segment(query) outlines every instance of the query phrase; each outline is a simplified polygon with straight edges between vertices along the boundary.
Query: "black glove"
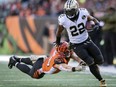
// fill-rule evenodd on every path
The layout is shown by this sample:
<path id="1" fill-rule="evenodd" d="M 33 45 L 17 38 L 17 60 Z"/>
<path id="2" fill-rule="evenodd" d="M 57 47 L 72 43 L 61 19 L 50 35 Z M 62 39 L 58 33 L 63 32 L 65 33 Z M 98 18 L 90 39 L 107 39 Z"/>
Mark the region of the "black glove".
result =
<path id="1" fill-rule="evenodd" d="M 94 30 L 96 30 L 100 29 L 100 27 L 99 23 L 96 23 L 93 27 Z"/>

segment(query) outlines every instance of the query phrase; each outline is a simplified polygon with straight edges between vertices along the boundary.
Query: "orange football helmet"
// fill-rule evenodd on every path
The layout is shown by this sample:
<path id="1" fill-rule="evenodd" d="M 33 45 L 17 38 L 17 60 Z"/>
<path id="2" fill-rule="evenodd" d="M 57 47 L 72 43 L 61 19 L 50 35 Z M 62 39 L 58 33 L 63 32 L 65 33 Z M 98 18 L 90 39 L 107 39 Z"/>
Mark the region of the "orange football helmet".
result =
<path id="1" fill-rule="evenodd" d="M 67 57 L 71 56 L 70 55 L 69 44 L 65 41 L 63 42 L 61 42 L 60 46 L 59 46 L 55 49 L 60 53 L 66 54 L 64 55 Z"/>
<path id="2" fill-rule="evenodd" d="M 64 52 L 68 50 L 69 46 L 67 42 L 62 42 L 59 48 L 60 53 L 61 52 Z"/>

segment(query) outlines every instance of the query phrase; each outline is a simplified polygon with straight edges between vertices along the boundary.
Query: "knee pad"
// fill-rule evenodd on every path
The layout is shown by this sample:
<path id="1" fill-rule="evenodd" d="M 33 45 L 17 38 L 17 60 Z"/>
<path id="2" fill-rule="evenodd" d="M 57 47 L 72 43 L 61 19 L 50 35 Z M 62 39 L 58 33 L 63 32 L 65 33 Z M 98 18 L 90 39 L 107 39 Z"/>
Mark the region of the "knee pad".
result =
<path id="1" fill-rule="evenodd" d="M 89 66 L 93 64 L 94 64 L 94 60 L 91 58 L 86 58 L 85 57 L 84 62 L 87 62 L 85 63 Z"/>
<path id="2" fill-rule="evenodd" d="M 97 64 L 103 64 L 104 60 L 102 55 L 98 55 L 97 57 L 96 55 L 95 62 Z"/>

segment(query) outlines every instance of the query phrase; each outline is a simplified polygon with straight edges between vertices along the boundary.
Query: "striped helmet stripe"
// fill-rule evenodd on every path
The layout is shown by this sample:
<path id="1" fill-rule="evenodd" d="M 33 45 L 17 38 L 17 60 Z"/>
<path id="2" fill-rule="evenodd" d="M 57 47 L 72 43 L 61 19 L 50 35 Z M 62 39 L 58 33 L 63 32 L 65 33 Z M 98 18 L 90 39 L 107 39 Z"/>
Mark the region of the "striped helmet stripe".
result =
<path id="1" fill-rule="evenodd" d="M 73 0 L 70 0 L 69 5 L 69 9 L 70 7 Z"/>
<path id="2" fill-rule="evenodd" d="M 70 0 L 68 0 L 67 3 L 67 8 L 69 8 L 69 4 Z"/>
<path id="3" fill-rule="evenodd" d="M 73 2 L 73 0 L 68 0 L 67 3 L 67 8 L 71 8 L 70 7 Z"/>

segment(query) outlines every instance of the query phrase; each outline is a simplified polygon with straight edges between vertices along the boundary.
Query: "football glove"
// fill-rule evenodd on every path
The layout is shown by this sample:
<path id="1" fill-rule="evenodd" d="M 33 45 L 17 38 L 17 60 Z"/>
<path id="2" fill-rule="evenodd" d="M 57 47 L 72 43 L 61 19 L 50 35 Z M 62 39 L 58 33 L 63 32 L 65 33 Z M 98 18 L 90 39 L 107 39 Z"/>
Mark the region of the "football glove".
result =
<path id="1" fill-rule="evenodd" d="M 76 68 L 75 66 L 75 71 L 83 71 L 83 67 L 81 66 L 77 66 Z M 74 71 L 74 69 L 72 68 L 73 73 Z"/>
<path id="2" fill-rule="evenodd" d="M 100 28 L 100 24 L 98 23 L 96 23 L 93 27 L 94 30 L 98 30 Z"/>

